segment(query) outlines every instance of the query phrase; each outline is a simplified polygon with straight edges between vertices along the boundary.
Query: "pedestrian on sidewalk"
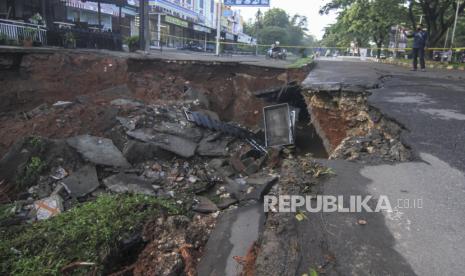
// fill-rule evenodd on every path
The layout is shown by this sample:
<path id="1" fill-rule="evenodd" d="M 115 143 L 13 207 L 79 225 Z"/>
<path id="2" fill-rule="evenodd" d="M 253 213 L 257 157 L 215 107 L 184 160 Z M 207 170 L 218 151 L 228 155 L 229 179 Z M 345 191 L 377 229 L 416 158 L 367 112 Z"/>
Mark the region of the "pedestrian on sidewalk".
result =
<path id="1" fill-rule="evenodd" d="M 419 58 L 420 59 L 420 63 L 421 69 L 424 73 L 425 69 L 425 48 L 428 36 L 427 32 L 423 30 L 423 29 L 422 25 L 417 25 L 417 30 L 412 33 L 413 32 L 408 33 L 404 28 L 403 33 L 408 37 L 412 37 L 414 38 L 413 49 L 413 66 L 412 71 L 417 71 L 418 59 Z"/>

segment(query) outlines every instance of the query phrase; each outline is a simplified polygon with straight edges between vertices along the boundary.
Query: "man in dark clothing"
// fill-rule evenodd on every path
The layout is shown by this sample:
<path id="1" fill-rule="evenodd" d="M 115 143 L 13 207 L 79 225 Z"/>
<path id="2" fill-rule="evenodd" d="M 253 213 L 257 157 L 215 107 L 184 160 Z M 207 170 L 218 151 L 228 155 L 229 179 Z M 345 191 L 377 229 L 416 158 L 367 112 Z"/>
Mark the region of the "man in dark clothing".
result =
<path id="1" fill-rule="evenodd" d="M 426 43 L 428 36 L 426 32 L 423 29 L 421 25 L 419 25 L 418 27 L 417 25 L 417 30 L 411 34 L 407 34 L 405 30 L 404 29 L 404 34 L 408 37 L 412 37 L 414 38 L 413 49 L 413 71 L 417 71 L 418 60 L 418 56 L 420 60 L 421 71 L 425 71 L 425 49 Z"/>

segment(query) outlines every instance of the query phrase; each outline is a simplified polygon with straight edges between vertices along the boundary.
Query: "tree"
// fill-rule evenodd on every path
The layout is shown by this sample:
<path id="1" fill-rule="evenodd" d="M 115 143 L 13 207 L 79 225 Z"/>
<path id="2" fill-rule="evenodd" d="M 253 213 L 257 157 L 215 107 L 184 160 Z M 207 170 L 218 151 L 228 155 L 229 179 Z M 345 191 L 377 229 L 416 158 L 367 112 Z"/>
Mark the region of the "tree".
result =
<path id="1" fill-rule="evenodd" d="M 428 45 L 431 47 L 441 47 L 444 38 L 448 28 L 453 26 L 457 4 L 457 0 L 408 0 L 409 17 L 412 28 L 415 28 L 415 25 L 419 23 L 420 16 L 423 15 L 424 22 L 427 26 L 429 38 Z M 459 7 L 459 16 L 464 14 L 465 6 L 465 1 L 462 1 Z"/>
<path id="2" fill-rule="evenodd" d="M 389 33 L 391 27 L 406 19 L 407 13 L 402 0 L 356 0 L 352 1 L 339 2 L 339 4 L 344 5 L 345 9 L 339 14 L 337 24 L 333 27 L 328 29 L 323 41 L 332 43 L 340 46 L 342 41 L 347 47 L 351 41 L 356 43 L 358 47 L 368 46 L 369 41 L 373 41 L 376 45 L 378 49 L 378 57 L 380 56 L 382 47 L 387 41 Z"/>
<path id="3" fill-rule="evenodd" d="M 296 14 L 292 16 L 288 15 L 284 10 L 277 8 L 273 8 L 263 14 L 259 9 L 257 12 L 254 21 L 250 21 L 243 25 L 246 33 L 258 38 L 260 44 L 272 44 L 277 41 L 280 41 L 282 45 L 304 45 L 308 40 L 305 41 L 308 21 L 307 17 Z"/>
<path id="4" fill-rule="evenodd" d="M 420 23 L 420 17 L 424 18 L 422 22 L 426 25 L 429 37 L 428 44 L 429 47 L 442 47 L 447 30 L 452 26 L 455 19 L 455 13 L 457 6 L 457 0 L 404 0 L 400 1 L 393 1 L 408 6 L 408 17 L 406 21 L 409 21 L 412 29 L 416 29 L 416 25 Z M 360 0 L 333 0 L 320 9 L 320 13 L 327 13 L 333 10 L 346 10 Z M 459 7 L 459 17 L 465 13 L 465 1 L 462 1 Z M 374 3 L 381 2 L 378 0 L 370 0 Z"/>
<path id="5" fill-rule="evenodd" d="M 266 26 L 268 27 L 264 27 L 260 34 L 261 43 L 268 44 L 272 44 L 276 41 L 287 43 L 288 39 L 287 29 L 281 27 L 275 26 Z"/>
<path id="6" fill-rule="evenodd" d="M 265 13 L 263 20 L 263 24 L 266 26 L 276 26 L 280 27 L 285 28 L 290 25 L 289 16 L 286 12 L 285 10 L 278 8 L 272 8 Z"/>

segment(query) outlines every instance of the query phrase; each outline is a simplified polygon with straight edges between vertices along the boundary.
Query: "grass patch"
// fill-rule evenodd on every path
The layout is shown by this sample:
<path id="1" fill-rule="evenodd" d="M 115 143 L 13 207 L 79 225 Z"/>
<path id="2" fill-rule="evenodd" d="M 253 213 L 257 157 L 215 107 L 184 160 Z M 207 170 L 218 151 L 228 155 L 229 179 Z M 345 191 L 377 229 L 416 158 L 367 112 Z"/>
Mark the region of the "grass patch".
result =
<path id="1" fill-rule="evenodd" d="M 0 205 L 0 222 L 9 218 L 13 216 L 14 213 L 12 211 L 14 204 L 2 204 L 4 205 Z"/>
<path id="2" fill-rule="evenodd" d="M 288 68 L 296 69 L 301 68 L 313 62 L 313 57 L 312 56 L 305 58 L 301 58 L 297 59 L 294 63 L 288 66 Z"/>
<path id="3" fill-rule="evenodd" d="M 117 247 L 119 242 L 141 227 L 147 219 L 163 212 L 170 214 L 178 214 L 182 212 L 173 201 L 138 195 L 103 195 L 95 201 L 82 204 L 48 220 L 37 222 L 31 225 L 23 225 L 0 230 L 0 275 L 59 275 L 62 267 L 75 261 L 93 262 L 97 264 L 99 271 L 102 271 L 104 258 L 109 254 L 111 250 Z M 85 275 L 90 271 L 79 271 Z"/>
<path id="4" fill-rule="evenodd" d="M 25 167 L 23 173 L 17 176 L 16 180 L 19 184 L 21 188 L 30 186 L 33 183 L 37 180 L 41 172 L 46 168 L 46 164 L 44 163 L 40 157 L 34 156 L 28 161 L 28 162 Z"/>

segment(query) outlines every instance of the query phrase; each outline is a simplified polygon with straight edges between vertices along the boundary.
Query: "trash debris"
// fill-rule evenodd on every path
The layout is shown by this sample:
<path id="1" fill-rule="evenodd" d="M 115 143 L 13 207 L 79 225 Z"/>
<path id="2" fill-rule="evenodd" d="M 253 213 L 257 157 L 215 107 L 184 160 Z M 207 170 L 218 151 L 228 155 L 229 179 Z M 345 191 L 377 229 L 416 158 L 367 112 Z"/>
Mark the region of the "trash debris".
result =
<path id="1" fill-rule="evenodd" d="M 276 105 L 268 106 L 263 109 L 264 119 L 265 137 L 265 141 L 266 147 L 279 146 L 289 145 L 294 144 L 295 140 L 295 136 L 294 131 L 296 116 L 295 111 L 290 111 L 289 105 L 286 103 Z"/>
<path id="2" fill-rule="evenodd" d="M 63 210 L 63 199 L 58 195 L 55 194 L 48 197 L 34 202 L 34 209 L 36 210 L 36 214 L 37 220 L 44 220 L 54 216 L 62 212 Z"/>
<path id="3" fill-rule="evenodd" d="M 221 122 L 211 118 L 207 115 L 197 112 L 185 110 L 185 115 L 188 121 L 193 122 L 198 125 L 207 128 L 211 130 L 219 131 L 226 134 L 237 138 L 244 139 L 252 146 L 258 150 L 265 154 L 267 153 L 266 149 L 257 142 L 255 138 L 254 139 L 255 134 L 246 129 L 230 124 Z"/>
<path id="4" fill-rule="evenodd" d="M 74 104 L 73 102 L 67 101 L 58 101 L 51 106 L 56 107 L 64 108 L 68 107 Z"/>
<path id="5" fill-rule="evenodd" d="M 358 219 L 357 222 L 357 224 L 362 225 L 366 225 L 367 223 L 368 222 L 364 219 Z"/>
<path id="6" fill-rule="evenodd" d="M 54 171 L 54 172 L 50 177 L 56 180 L 60 180 L 68 176 L 68 173 L 63 167 L 59 166 Z"/>

